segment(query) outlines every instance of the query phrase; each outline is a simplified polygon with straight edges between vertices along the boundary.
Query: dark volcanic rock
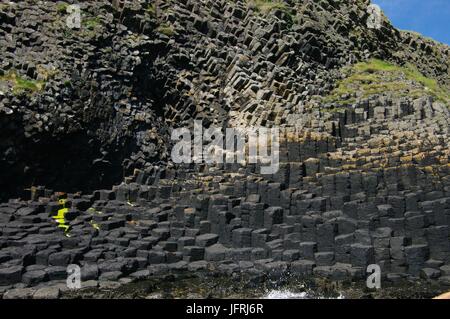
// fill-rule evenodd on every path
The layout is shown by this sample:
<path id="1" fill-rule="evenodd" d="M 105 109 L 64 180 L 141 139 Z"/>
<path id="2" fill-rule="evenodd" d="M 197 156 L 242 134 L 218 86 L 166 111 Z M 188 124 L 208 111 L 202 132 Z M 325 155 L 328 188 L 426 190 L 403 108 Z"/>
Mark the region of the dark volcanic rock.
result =
<path id="1" fill-rule="evenodd" d="M 408 32 L 398 31 L 384 18 L 380 29 L 367 27 L 369 1 L 316 0 L 268 2 L 260 9 L 261 1 L 194 0 L 144 1 L 82 1 L 82 28 L 68 28 L 64 3 L 27 1 L 0 4 L 0 202 L 0 250 L 0 286 L 7 286 L 5 298 L 33 296 L 34 291 L 22 287 L 37 285 L 36 297 L 59 296 L 58 289 L 42 290 L 42 282 L 66 280 L 68 265 L 79 265 L 84 287 L 106 287 L 157 275 L 172 275 L 185 271 L 205 270 L 224 273 L 231 278 L 243 272 L 279 281 L 289 275 L 326 278 L 333 281 L 364 280 L 367 265 L 378 264 L 389 283 L 421 279 L 448 286 L 450 255 L 450 172 L 449 47 Z M 263 127 L 279 129 L 279 150 L 271 149 L 279 158 L 279 170 L 271 174 L 261 174 L 262 163 L 175 164 L 169 156 L 174 142 L 170 140 L 173 127 L 194 128 L 193 119 L 201 120 L 204 127 Z"/>
<path id="2" fill-rule="evenodd" d="M 23 267 L 21 266 L 12 266 L 12 267 L 0 269 L 0 285 L 6 286 L 8 285 L 12 285 L 21 282 L 22 277 Z"/>

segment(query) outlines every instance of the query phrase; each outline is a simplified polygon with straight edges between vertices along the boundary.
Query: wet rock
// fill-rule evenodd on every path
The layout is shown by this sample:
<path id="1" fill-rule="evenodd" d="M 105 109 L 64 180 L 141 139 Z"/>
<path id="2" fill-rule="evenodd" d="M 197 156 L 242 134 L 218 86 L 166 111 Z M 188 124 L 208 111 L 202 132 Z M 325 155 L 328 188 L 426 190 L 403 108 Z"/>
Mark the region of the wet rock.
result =
<path id="1" fill-rule="evenodd" d="M 49 266 L 51 267 L 47 267 L 45 270 L 48 276 L 49 280 L 53 281 L 56 280 L 64 280 L 66 279 L 68 275 L 67 272 L 67 268 L 62 266 Z"/>
<path id="2" fill-rule="evenodd" d="M 334 253 L 332 252 L 318 252 L 320 253 L 315 253 L 315 259 L 317 266 L 330 266 L 334 264 Z"/>
<path id="3" fill-rule="evenodd" d="M 13 267 L 5 268 L 1 268 L 0 271 L 0 286 L 4 286 L 11 285 L 21 282 L 22 278 L 23 267 L 21 266 L 11 266 Z"/>
<path id="4" fill-rule="evenodd" d="M 150 271 L 148 269 L 144 269 L 130 274 L 130 277 L 135 279 L 140 280 L 150 277 Z"/>
<path id="5" fill-rule="evenodd" d="M 229 249 L 220 244 L 216 244 L 211 246 L 210 246 L 205 249 L 205 257 L 204 257 L 206 261 L 221 261 L 225 259 L 229 251 Z"/>
<path id="6" fill-rule="evenodd" d="M 85 281 L 82 281 L 81 284 L 81 289 L 90 289 L 99 287 L 99 282 L 95 280 L 89 280 Z"/>
<path id="7" fill-rule="evenodd" d="M 268 275 L 269 277 L 274 278 L 279 278 L 287 273 L 289 268 L 288 264 L 285 262 L 278 261 L 274 262 L 270 262 L 264 265 L 264 270 Z"/>
<path id="8" fill-rule="evenodd" d="M 97 265 L 98 264 L 85 264 L 81 269 L 81 279 L 82 281 L 95 280 L 98 278 L 99 274 L 99 269 Z"/>
<path id="9" fill-rule="evenodd" d="M 316 265 L 315 262 L 307 260 L 299 260 L 291 263 L 291 271 L 293 275 L 306 276 L 304 277 L 309 276 L 313 274 L 313 270 Z"/>
<path id="10" fill-rule="evenodd" d="M 60 289 L 57 287 L 44 287 L 37 290 L 36 291 L 33 295 L 32 299 L 58 299 L 60 296 Z"/>
<path id="11" fill-rule="evenodd" d="M 195 241 L 197 246 L 204 247 L 208 247 L 213 245 L 216 243 L 217 243 L 219 236 L 215 234 L 202 234 L 204 235 L 197 236 Z"/>
<path id="12" fill-rule="evenodd" d="M 121 286 L 121 284 L 115 281 L 112 281 L 107 280 L 103 281 L 100 281 L 99 283 L 99 287 L 102 289 L 116 289 Z"/>
<path id="13" fill-rule="evenodd" d="M 108 272 L 105 272 L 100 275 L 99 280 L 102 281 L 116 281 L 121 277 L 123 276 L 123 273 L 119 271 L 112 271 Z"/>
<path id="14" fill-rule="evenodd" d="M 47 278 L 47 274 L 45 271 L 41 270 L 36 270 L 32 271 L 28 271 L 22 275 L 22 282 L 23 282 L 28 285 L 30 285 L 32 286 L 40 283 L 45 281 Z"/>
<path id="15" fill-rule="evenodd" d="M 21 197 L 0 205 L 0 285 L 35 284 L 48 280 L 65 280 L 67 264 L 82 264 L 82 277 L 94 288 L 96 279 L 129 282 L 131 278 L 187 269 L 191 271 L 215 267 L 229 274 L 265 269 L 275 277 L 290 271 L 306 276 L 323 276 L 333 280 L 364 279 L 366 265 L 377 262 L 393 283 L 408 275 L 445 279 L 450 252 L 449 233 L 450 185 L 448 161 L 449 113 L 444 104 L 426 96 L 415 98 L 408 92 L 401 98 L 388 91 L 366 97 L 358 86 L 351 89 L 356 92 L 339 96 L 342 101 L 326 102 L 327 98 L 335 99 L 333 87 L 345 77 L 342 67 L 375 57 L 401 65 L 408 61 L 442 86 L 448 83 L 447 51 L 442 46 L 406 32 L 398 32 L 389 25 L 377 32 L 363 32 L 367 13 L 363 5 L 336 6 L 313 2 L 298 13 L 304 23 L 292 21 L 282 9 L 264 17 L 242 7 L 242 2 L 173 2 L 170 11 L 154 17 L 141 4 L 121 12 L 92 0 L 85 8 L 102 22 L 92 30 L 55 36 L 59 31 L 53 25 L 29 18 L 30 1 L 17 2 L 15 11 L 25 18 L 17 20 L 12 12 L 1 13 L 0 34 L 6 34 L 0 48 L 0 76 L 11 72 L 29 82 L 44 81 L 44 87 L 14 95 L 13 82 L 0 77 L 0 127 L 4 128 L 0 148 L 0 201 Z M 170 161 L 170 132 L 173 127 L 192 127 L 192 119 L 202 119 L 204 125 L 243 127 L 256 126 L 280 128 L 279 171 L 270 175 L 260 174 L 261 164 L 176 165 Z M 71 227 L 65 234 L 55 223 L 53 217 L 66 206 L 65 220 Z M 57 4 L 44 4 L 50 19 L 57 16 Z M 347 35 L 356 25 L 365 36 Z M 329 27 L 339 16 L 339 32 Z M 39 65 L 24 60 L 24 54 L 33 56 Z M 55 60 L 59 61 L 58 72 L 52 73 Z M 14 40 L 24 47 L 16 51 Z M 43 4 L 33 3 L 39 13 Z M 156 20 L 167 21 L 163 29 Z M 399 83 L 409 86 L 402 78 Z"/>
<path id="16" fill-rule="evenodd" d="M 450 286 L 450 276 L 443 276 L 439 278 L 439 283 L 445 286 Z"/>
<path id="17" fill-rule="evenodd" d="M 441 272 L 444 276 L 450 276 L 450 265 L 444 265 L 440 267 L 439 268 Z"/>
<path id="18" fill-rule="evenodd" d="M 352 265 L 364 267 L 374 262 L 374 253 L 373 246 L 370 246 L 358 244 L 355 244 L 351 245 L 351 259 Z"/>
<path id="19" fill-rule="evenodd" d="M 206 261 L 200 260 L 202 261 L 198 261 L 190 262 L 188 265 L 188 270 L 191 271 L 195 272 L 208 269 L 208 262 Z"/>
<path id="20" fill-rule="evenodd" d="M 429 268 L 423 268 L 420 273 L 420 277 L 424 279 L 436 279 L 440 277 L 441 275 L 441 271 L 437 269 Z"/>
<path id="21" fill-rule="evenodd" d="M 17 288 L 15 289 L 11 289 L 4 293 L 3 298 L 4 299 L 31 299 L 33 296 L 36 290 L 31 288 Z"/>
<path id="22" fill-rule="evenodd" d="M 64 251 L 62 252 L 54 253 L 49 255 L 48 260 L 48 264 L 52 266 L 68 266 L 72 261 L 72 256 L 70 252 Z"/>

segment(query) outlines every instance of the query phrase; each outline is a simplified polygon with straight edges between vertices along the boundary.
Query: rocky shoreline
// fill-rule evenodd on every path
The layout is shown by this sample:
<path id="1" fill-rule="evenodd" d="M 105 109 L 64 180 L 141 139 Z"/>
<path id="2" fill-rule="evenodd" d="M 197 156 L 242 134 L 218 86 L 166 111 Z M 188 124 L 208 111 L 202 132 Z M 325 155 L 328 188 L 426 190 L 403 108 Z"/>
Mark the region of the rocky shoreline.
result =
<path id="1" fill-rule="evenodd" d="M 3 299 L 145 299 L 149 300 L 156 299 L 431 299 L 447 291 L 449 286 L 443 286 L 434 280 L 426 280 L 412 277 L 403 279 L 394 283 L 383 279 L 383 286 L 379 289 L 368 289 L 363 281 L 334 281 L 323 278 L 305 278 L 287 274 L 276 276 L 259 271 L 251 271 L 247 269 L 231 273 L 223 273 L 217 270 L 211 271 L 166 271 L 144 278 L 144 276 L 123 278 L 118 281 L 100 282 L 91 280 L 83 283 L 82 288 L 78 289 L 69 289 L 64 281 L 50 285 L 42 285 L 31 288 L 18 288 L 1 292 Z"/>
<path id="2" fill-rule="evenodd" d="M 367 1 L 286 1 L 275 6 L 253 1 L 185 1 L 169 0 L 162 3 L 131 1 L 83 1 L 83 26 L 69 31 L 64 24 L 67 5 L 75 1 L 45 5 L 30 0 L 0 4 L 0 124 L 2 131 L 0 144 L 0 206 L 0 294 L 5 298 L 63 296 L 68 265 L 80 265 L 82 282 L 93 289 L 116 289 L 117 282 L 135 287 L 131 281 L 154 277 L 169 271 L 186 271 L 194 274 L 212 268 L 223 274 L 250 273 L 263 280 L 265 275 L 279 282 L 286 275 L 303 278 L 321 278 L 331 281 L 364 282 L 368 265 L 377 264 L 385 281 L 402 296 L 416 296 L 401 287 L 404 280 L 429 282 L 440 293 L 450 286 L 450 174 L 449 47 L 395 28 L 386 20 L 380 29 L 367 29 Z M 202 120 L 205 127 L 272 127 L 280 129 L 279 170 L 271 175 L 260 175 L 261 164 L 176 165 L 169 160 L 171 128 L 192 128 L 194 120 Z M 417 296 L 430 297 L 426 290 Z"/>
<path id="3" fill-rule="evenodd" d="M 370 264 L 380 264 L 383 277 L 394 284 L 406 278 L 421 278 L 437 282 L 444 287 L 449 285 L 449 265 L 445 263 L 448 257 L 448 237 L 447 214 L 450 201 L 444 197 L 431 198 L 440 194 L 433 191 L 419 201 L 417 197 L 387 196 L 389 202 L 376 204 L 370 220 L 353 214 L 367 213 L 367 202 L 350 201 L 342 203 L 341 210 L 329 207 L 337 202 L 291 189 L 281 190 L 281 184 L 253 178 L 244 174 L 233 174 L 234 184 L 215 182 L 210 169 L 206 173 L 186 172 L 188 177 L 181 188 L 180 179 L 161 179 L 156 187 L 136 183 L 144 173 L 139 171 L 130 182 L 107 190 L 96 191 L 91 195 L 53 193 L 43 188 L 38 188 L 29 202 L 14 200 L 0 206 L 2 227 L 0 283 L 4 292 L 35 286 L 47 287 L 67 278 L 67 265 L 75 264 L 81 265 L 81 279 L 84 284 L 97 286 L 115 281 L 124 283 L 167 272 L 185 270 L 195 273 L 212 267 L 223 273 L 248 272 L 263 273 L 278 279 L 288 274 L 305 278 L 324 278 L 334 281 L 364 281 L 367 276 L 366 267 Z M 405 205 L 416 205 L 424 214 L 405 214 L 397 202 L 403 198 Z M 217 182 L 228 174 L 216 168 Z M 203 186 L 198 190 L 193 182 L 197 179 Z M 64 209 L 63 220 L 55 218 Z M 407 223 L 402 227 L 396 226 L 400 220 Z M 268 206 L 277 202 L 283 206 Z"/>

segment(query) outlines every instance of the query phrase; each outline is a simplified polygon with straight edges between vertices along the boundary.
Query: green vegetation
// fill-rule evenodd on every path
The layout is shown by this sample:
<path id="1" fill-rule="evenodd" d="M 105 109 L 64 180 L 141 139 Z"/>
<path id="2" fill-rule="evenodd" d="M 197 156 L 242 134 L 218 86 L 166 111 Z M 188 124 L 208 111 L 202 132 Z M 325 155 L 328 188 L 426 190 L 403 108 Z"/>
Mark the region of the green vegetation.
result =
<path id="1" fill-rule="evenodd" d="M 7 11 L 8 11 L 9 7 L 10 9 L 10 4 L 8 3 L 0 3 L 0 11 L 4 12 Z"/>
<path id="2" fill-rule="evenodd" d="M 175 30 L 174 30 L 173 26 L 166 24 L 161 24 L 156 30 L 156 31 L 169 37 L 174 35 L 175 34 Z"/>
<path id="3" fill-rule="evenodd" d="M 287 20 L 286 22 L 291 25 L 295 23 L 297 19 L 294 9 L 288 7 L 285 3 L 280 0 L 249 0 L 249 4 L 256 9 L 256 11 L 261 13 L 265 15 L 270 14 L 272 11 L 277 10 L 281 11 L 284 13 Z"/>
<path id="4" fill-rule="evenodd" d="M 64 2 L 60 2 L 62 3 L 58 3 L 56 7 L 59 14 L 63 14 L 67 13 L 68 4 Z"/>
<path id="5" fill-rule="evenodd" d="M 251 0 L 250 3 L 259 12 L 266 14 L 270 13 L 273 10 L 278 9 L 282 11 L 287 11 L 288 9 L 286 6 L 286 4 L 280 1 L 276 0 Z"/>
<path id="6" fill-rule="evenodd" d="M 156 18 L 160 18 L 166 15 L 171 12 L 174 12 L 172 8 L 170 7 L 162 7 L 161 4 L 162 3 L 158 4 L 158 2 L 153 2 L 155 3 L 150 4 L 146 7 L 146 11 L 151 17 Z"/>
<path id="7" fill-rule="evenodd" d="M 29 93 L 31 94 L 38 91 L 42 90 L 45 84 L 45 81 L 28 80 L 23 78 L 15 72 L 10 72 L 0 77 L 0 81 L 9 82 L 12 86 L 14 94 Z"/>
<path id="8" fill-rule="evenodd" d="M 350 104 L 354 103 L 357 98 L 366 98 L 370 96 L 387 93 L 395 97 L 408 97 L 417 98 L 423 96 L 431 96 L 440 101 L 450 105 L 450 91 L 440 86 L 436 80 L 427 77 L 422 74 L 412 65 L 398 66 L 381 60 L 373 59 L 366 62 L 357 63 L 351 67 L 344 69 L 345 78 L 339 82 L 336 88 L 327 96 L 323 98 L 323 102 L 327 103 Z"/>
<path id="9" fill-rule="evenodd" d="M 63 28 L 62 31 L 63 36 L 66 38 L 68 38 L 72 36 L 73 34 L 73 30 L 69 28 Z"/>
<path id="10" fill-rule="evenodd" d="M 101 20 L 97 17 L 92 17 L 82 20 L 82 25 L 91 30 L 95 29 L 97 26 L 101 25 Z"/>
<path id="11" fill-rule="evenodd" d="M 156 17 L 157 8 L 156 7 L 156 3 L 151 3 L 153 4 L 149 4 L 147 8 L 146 7 L 146 11 L 151 15 L 149 16 Z"/>
<path id="12" fill-rule="evenodd" d="M 37 65 L 36 70 L 39 77 L 41 79 L 45 81 L 47 81 L 52 78 L 56 76 L 59 72 L 56 68 L 52 69 L 50 68 L 44 67 L 41 65 Z"/>

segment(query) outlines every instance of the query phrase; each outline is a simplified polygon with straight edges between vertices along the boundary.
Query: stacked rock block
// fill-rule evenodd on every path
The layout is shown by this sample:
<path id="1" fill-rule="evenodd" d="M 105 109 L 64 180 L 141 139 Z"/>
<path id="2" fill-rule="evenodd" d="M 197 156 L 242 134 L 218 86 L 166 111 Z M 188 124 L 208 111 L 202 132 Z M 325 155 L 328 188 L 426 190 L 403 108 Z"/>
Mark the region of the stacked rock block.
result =
<path id="1" fill-rule="evenodd" d="M 272 176 L 259 175 L 257 166 L 242 167 L 236 171 L 227 171 L 226 166 L 167 169 L 152 167 L 146 170 L 138 170 L 121 185 L 109 190 L 96 191 L 91 195 L 71 194 L 67 202 L 71 209 L 66 216 L 71 226 L 68 239 L 51 220 L 60 207 L 51 190 L 35 188 L 30 202 L 12 201 L 2 205 L 1 277 L 3 286 L 12 287 L 33 286 L 65 279 L 65 266 L 74 263 L 82 266 L 83 280 L 95 285 L 126 277 L 141 278 L 170 270 L 199 270 L 214 267 L 224 272 L 247 271 L 265 272 L 275 277 L 288 273 L 303 276 L 324 276 L 335 280 L 362 279 L 369 264 L 380 264 L 384 277 L 394 282 L 409 275 L 438 280 L 447 285 L 450 250 L 449 239 L 450 211 L 448 149 L 445 144 L 448 139 L 448 112 L 433 105 L 433 109 L 420 113 L 427 126 L 414 124 L 414 108 L 404 118 L 409 127 L 398 125 L 375 134 L 368 140 L 331 135 L 325 131 L 315 133 L 307 129 L 287 129 L 282 133 L 280 152 L 280 171 Z M 385 125 L 380 121 L 360 122 L 370 131 L 379 125 Z M 414 105 L 426 105 L 427 101 L 418 100 Z M 425 137 L 417 142 L 415 132 Z M 386 104 L 387 111 L 396 106 Z M 341 127 L 349 125 L 342 119 Z"/>
<path id="2" fill-rule="evenodd" d="M 124 169 L 127 175 L 136 167 L 144 167 L 146 162 L 165 162 L 166 136 L 159 131 L 165 130 L 165 124 L 157 118 L 162 113 L 154 105 L 159 97 L 147 92 L 146 84 L 156 89 L 171 71 L 150 71 L 155 65 L 154 61 L 159 54 L 164 54 L 168 49 L 166 43 L 150 36 L 157 23 L 146 12 L 142 6 L 129 6 L 121 11 L 115 11 L 107 1 L 80 2 L 82 16 L 81 27 L 72 29 L 66 25 L 68 3 L 63 2 L 37 3 L 33 1 L 10 2 L 0 3 L 0 97 L 0 123 L 2 130 L 0 173 L 1 201 L 20 194 L 38 180 L 49 186 L 75 192 L 81 189 L 89 191 L 121 182 Z M 153 74 L 142 81 L 143 74 Z M 141 34 L 143 29 L 148 30 L 147 34 Z"/>
<path id="3" fill-rule="evenodd" d="M 448 48 L 412 34 L 395 30 L 387 20 L 380 30 L 367 29 L 367 0 L 333 2 L 329 0 L 285 1 L 268 11 L 261 9 L 253 0 L 163 1 L 113 1 L 99 0 L 80 3 L 83 17 L 80 28 L 71 29 L 66 24 L 67 6 L 74 1 L 43 3 L 28 1 L 2 3 L 0 7 L 1 63 L 0 68 L 0 123 L 5 137 L 1 147 L 1 175 L 2 201 L 12 197 L 33 185 L 42 185 L 70 192 L 81 190 L 89 192 L 121 182 L 123 170 L 127 176 L 136 168 L 144 169 L 153 164 L 167 165 L 170 128 L 191 125 L 192 119 L 203 119 L 205 126 L 216 124 L 267 126 L 280 125 L 311 127 L 315 130 L 325 130 L 347 137 L 355 137 L 357 127 L 349 127 L 345 130 L 333 124 L 332 116 L 308 105 L 313 96 L 327 94 L 341 77 L 339 69 L 347 64 L 374 57 L 397 62 L 412 61 L 426 75 L 448 85 Z M 32 90 L 22 90 L 16 79 L 27 81 Z M 358 121 L 362 120 L 361 104 L 352 116 Z M 380 108 L 376 116 L 384 116 Z"/>
<path id="4" fill-rule="evenodd" d="M 293 17 L 285 10 L 261 12 L 248 1 L 190 1 L 149 2 L 125 1 L 92 1 L 81 8 L 89 13 L 86 28 L 55 36 L 54 23 L 66 30 L 55 6 L 44 7 L 34 3 L 35 12 L 29 12 L 27 1 L 0 6 L 1 57 L 0 77 L 12 71 L 28 79 L 47 81 L 44 91 L 15 96 L 13 88 L 1 89 L 0 123 L 7 138 L 1 140 L 1 189 L 30 188 L 31 197 L 0 204 L 0 290 L 38 289 L 44 285 L 65 283 L 67 265 L 81 265 L 83 286 L 105 286 L 116 280 L 124 282 L 174 270 L 268 273 L 276 278 L 288 273 L 308 277 L 326 277 L 336 280 L 364 278 L 367 265 L 379 264 L 384 278 L 394 282 L 409 275 L 450 284 L 450 219 L 449 112 L 445 105 L 426 97 L 414 100 L 373 97 L 337 111 L 326 106 L 309 103 L 312 96 L 328 92 L 340 76 L 338 67 L 373 56 L 399 62 L 395 51 L 414 62 L 426 74 L 447 83 L 448 48 L 396 31 L 386 22 L 380 31 L 365 30 L 367 1 L 286 1 L 286 6 L 297 10 Z M 281 127 L 280 170 L 271 176 L 259 174 L 260 165 L 167 166 L 169 128 L 192 125 L 192 118 L 204 120 L 204 124 Z M 70 228 L 67 234 L 59 230 L 52 217 L 61 209 L 56 193 L 44 187 L 30 187 L 31 177 L 45 175 L 44 183 L 55 190 L 78 178 L 103 190 L 67 194 L 65 219 Z M 106 187 L 94 181 L 99 176 L 84 171 L 87 166 L 97 173 L 127 174 L 137 168 L 120 186 Z M 41 75 L 31 61 L 39 61 L 50 70 L 54 63 L 60 72 Z M 68 149 L 69 158 L 57 157 L 46 149 Z M 25 182 L 14 182 L 23 173 L 29 174 Z M 424 60 L 433 60 L 431 68 Z"/>
<path id="5" fill-rule="evenodd" d="M 71 227 L 67 238 L 51 220 L 60 207 L 52 192 L 39 187 L 31 201 L 12 201 L 1 206 L 1 285 L 12 287 L 32 286 L 65 279 L 68 264 L 80 264 L 84 281 L 109 282 L 123 277 L 140 278 L 169 270 L 195 270 L 215 268 L 223 272 L 248 271 L 261 271 L 276 276 L 287 273 L 304 276 L 324 276 L 337 280 L 362 278 L 369 263 L 381 265 L 384 276 L 394 281 L 408 275 L 440 280 L 447 284 L 450 258 L 449 226 L 450 222 L 450 201 L 448 180 L 433 176 L 425 180 L 448 186 L 439 189 L 422 187 L 419 179 L 414 183 L 386 190 L 384 174 L 364 175 L 355 171 L 330 175 L 302 179 L 302 187 L 295 187 L 253 174 L 229 172 L 211 169 L 204 172 L 186 171 L 190 181 L 175 179 L 162 179 L 155 185 L 138 184 L 134 181 L 143 172 L 136 172 L 128 184 L 123 184 L 111 190 L 99 190 L 90 195 L 69 194 L 66 204 L 71 207 L 65 217 Z M 449 177 L 449 165 L 442 175 Z M 420 168 L 416 168 L 414 174 L 419 175 Z"/>

